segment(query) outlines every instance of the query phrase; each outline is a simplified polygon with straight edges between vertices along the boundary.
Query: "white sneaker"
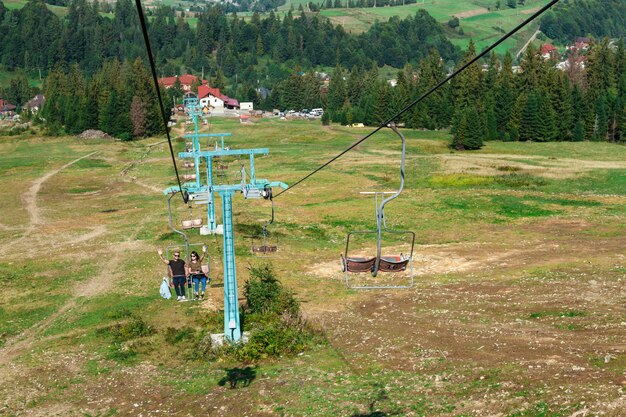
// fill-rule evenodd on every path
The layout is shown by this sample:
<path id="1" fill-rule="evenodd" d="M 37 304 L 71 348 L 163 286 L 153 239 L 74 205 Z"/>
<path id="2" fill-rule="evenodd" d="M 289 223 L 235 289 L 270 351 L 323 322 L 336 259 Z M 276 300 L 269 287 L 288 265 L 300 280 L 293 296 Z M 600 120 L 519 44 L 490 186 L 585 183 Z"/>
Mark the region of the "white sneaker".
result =
<path id="1" fill-rule="evenodd" d="M 181 300 L 181 296 L 177 296 L 177 301 L 180 301 Z"/>
<path id="2" fill-rule="evenodd" d="M 186 301 L 186 297 L 184 296 L 182 296 L 181 299 L 181 301 Z"/>

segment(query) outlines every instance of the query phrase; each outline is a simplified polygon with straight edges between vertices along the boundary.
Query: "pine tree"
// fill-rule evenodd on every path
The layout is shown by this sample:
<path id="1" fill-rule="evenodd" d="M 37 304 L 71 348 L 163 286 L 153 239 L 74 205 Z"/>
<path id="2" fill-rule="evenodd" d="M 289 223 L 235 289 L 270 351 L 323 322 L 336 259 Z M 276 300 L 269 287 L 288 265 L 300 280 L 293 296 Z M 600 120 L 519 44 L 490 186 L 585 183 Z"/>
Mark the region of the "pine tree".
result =
<path id="1" fill-rule="evenodd" d="M 585 138 L 584 124 L 581 120 L 577 120 L 575 124 L 574 129 L 572 133 L 572 141 L 579 142 L 584 140 Z"/>
<path id="2" fill-rule="evenodd" d="M 483 147 L 483 139 L 485 135 L 485 122 L 483 117 L 483 113 L 481 113 L 474 107 L 470 107 L 466 109 L 467 117 L 467 131 L 464 146 L 465 150 L 477 150 Z"/>
<path id="3" fill-rule="evenodd" d="M 458 122 L 454 131 L 452 140 L 451 147 L 457 150 L 465 150 L 465 144 L 468 131 L 468 127 L 467 112 L 463 109 L 458 117 Z"/>
<path id="4" fill-rule="evenodd" d="M 526 107 L 528 99 L 528 95 L 524 92 L 521 92 L 518 96 L 513 107 L 512 108 L 510 116 L 507 123 L 507 130 L 512 141 L 522 140 L 520 136 L 520 132 L 522 124 L 523 113 Z"/>
<path id="5" fill-rule="evenodd" d="M 495 102 L 494 107 L 498 129 L 498 134 L 500 138 L 504 138 L 504 134 L 508 130 L 507 128 L 513 107 L 516 101 L 515 81 L 512 69 L 512 57 L 508 52 L 505 56 L 501 69 L 496 78 L 495 87 Z"/>
<path id="6" fill-rule="evenodd" d="M 565 74 L 561 73 L 553 87 L 554 91 L 554 98 L 552 101 L 552 106 L 557 116 L 555 121 L 557 133 L 556 138 L 558 140 L 571 140 L 572 132 L 574 125 L 573 109 L 572 96 L 570 91 L 569 82 Z"/>
<path id="7" fill-rule="evenodd" d="M 539 101 L 536 93 L 530 93 L 523 110 L 519 130 L 519 141 L 535 141 L 540 140 L 540 124 Z"/>
<path id="8" fill-rule="evenodd" d="M 339 121 L 339 117 L 335 117 L 336 114 L 338 116 L 347 97 L 347 87 L 344 78 L 344 72 L 341 66 L 336 66 L 331 76 L 328 91 L 328 96 L 327 109 L 330 113 L 331 119 L 334 123 Z"/>
<path id="9" fill-rule="evenodd" d="M 541 141 L 550 141 L 554 140 L 557 134 L 556 121 L 556 115 L 552 107 L 550 102 L 546 97 L 538 96 L 538 107 L 537 134 L 534 140 Z"/>
<path id="10" fill-rule="evenodd" d="M 146 122 L 145 117 L 145 113 L 144 104 L 139 97 L 135 95 L 132 100 L 130 111 L 130 118 L 133 126 L 132 133 L 133 137 L 142 137 L 146 134 L 145 125 Z"/>

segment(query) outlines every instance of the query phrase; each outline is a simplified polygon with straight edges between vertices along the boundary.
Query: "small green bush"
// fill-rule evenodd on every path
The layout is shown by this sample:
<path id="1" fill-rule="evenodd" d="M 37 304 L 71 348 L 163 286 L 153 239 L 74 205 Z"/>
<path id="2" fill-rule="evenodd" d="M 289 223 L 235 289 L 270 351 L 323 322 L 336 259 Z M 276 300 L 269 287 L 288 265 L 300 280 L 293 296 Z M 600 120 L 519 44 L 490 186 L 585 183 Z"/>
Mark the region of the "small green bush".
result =
<path id="1" fill-rule="evenodd" d="M 126 322 L 116 324 L 110 328 L 110 333 L 116 341 L 128 341 L 137 338 L 151 335 L 156 333 L 155 329 L 147 324 L 142 318 L 133 318 Z"/>
<path id="2" fill-rule="evenodd" d="M 171 327 L 169 327 L 166 329 L 164 337 L 166 342 L 170 344 L 174 345 L 182 341 L 186 341 L 193 340 L 195 337 L 196 330 L 189 326 L 185 326 L 179 329 Z"/>
<path id="3" fill-rule="evenodd" d="M 299 315 L 299 304 L 290 291 L 284 289 L 276 277 L 272 268 L 271 264 L 263 264 L 259 266 L 252 266 L 250 269 L 251 278 L 245 283 L 244 290 L 246 301 L 245 312 L 253 314 L 257 313 L 266 314 L 280 314 L 287 313 L 293 316 Z"/>

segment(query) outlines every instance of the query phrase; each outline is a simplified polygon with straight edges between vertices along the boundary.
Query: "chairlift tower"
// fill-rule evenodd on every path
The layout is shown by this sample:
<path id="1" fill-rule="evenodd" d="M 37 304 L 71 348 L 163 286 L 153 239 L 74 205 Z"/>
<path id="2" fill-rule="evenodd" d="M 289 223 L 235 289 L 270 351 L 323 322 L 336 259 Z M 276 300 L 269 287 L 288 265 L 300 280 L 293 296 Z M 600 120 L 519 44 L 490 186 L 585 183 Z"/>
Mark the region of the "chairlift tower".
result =
<path id="1" fill-rule="evenodd" d="M 224 336 L 234 343 L 241 339 L 242 333 L 239 312 L 236 270 L 235 247 L 235 240 L 233 222 L 232 196 L 236 193 L 242 193 L 245 199 L 270 198 L 272 187 L 288 188 L 287 184 L 280 182 L 271 182 L 265 179 L 256 179 L 254 159 L 255 155 L 265 155 L 269 153 L 269 149 L 265 148 L 249 149 L 231 149 L 224 146 L 224 137 L 232 135 L 228 133 L 204 134 L 198 133 L 198 124 L 199 107 L 195 98 L 185 99 L 185 106 L 193 111 L 189 113 L 194 120 L 194 132 L 185 134 L 185 138 L 192 139 L 191 147 L 178 154 L 179 158 L 195 160 L 196 177 L 195 181 L 183 183 L 182 190 L 177 186 L 170 187 L 163 191 L 165 195 L 181 191 L 189 193 L 190 199 L 196 203 L 207 203 L 209 207 L 207 213 L 208 221 L 207 225 L 210 233 L 218 233 L 218 229 L 215 221 L 214 194 L 218 194 L 221 200 L 223 225 L 222 231 L 223 237 L 224 302 Z M 213 159 L 217 157 L 249 155 L 249 175 L 243 167 L 241 182 L 234 184 L 215 184 L 213 177 Z M 215 150 L 200 150 L 200 137 L 221 137 L 221 146 L 216 144 Z M 206 164 L 206 184 L 201 181 L 198 163 L 203 160 Z"/>

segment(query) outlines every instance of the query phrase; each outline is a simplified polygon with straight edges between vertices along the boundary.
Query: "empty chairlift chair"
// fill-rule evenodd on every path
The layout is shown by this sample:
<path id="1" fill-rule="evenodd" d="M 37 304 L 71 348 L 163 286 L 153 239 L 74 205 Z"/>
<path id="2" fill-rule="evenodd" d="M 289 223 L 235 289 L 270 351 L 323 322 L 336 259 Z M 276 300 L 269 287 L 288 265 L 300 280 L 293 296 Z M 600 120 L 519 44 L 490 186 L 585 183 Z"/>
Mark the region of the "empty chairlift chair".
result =
<path id="1" fill-rule="evenodd" d="M 274 254 L 278 251 L 278 240 L 275 236 L 272 240 L 269 235 L 268 228 L 274 221 L 274 202 L 272 196 L 272 188 L 266 188 L 263 197 L 271 201 L 271 219 L 263 225 L 262 235 L 256 236 L 252 236 L 251 249 L 251 253 L 254 255 L 260 255 L 267 256 Z"/>
<path id="2" fill-rule="evenodd" d="M 395 125 L 391 123 L 390 128 L 402 139 L 402 150 L 400 174 L 400 185 L 398 191 L 389 193 L 377 192 L 373 193 L 376 197 L 376 220 L 377 226 L 376 230 L 357 231 L 349 233 L 346 242 L 345 255 L 340 253 L 341 271 L 346 273 L 346 285 L 350 288 L 408 288 L 413 286 L 413 279 L 412 258 L 415 239 L 415 233 L 407 230 L 395 230 L 387 228 L 384 213 L 384 209 L 386 204 L 400 195 L 404 187 L 406 142 L 404 135 L 400 133 Z M 376 278 L 379 272 L 393 274 L 403 272 L 409 269 L 408 283 L 404 285 L 395 285 L 385 284 L 382 279 L 371 285 L 350 285 L 350 274 L 369 273 Z M 375 256 L 367 257 L 350 256 L 350 238 L 356 235 L 369 235 L 377 236 L 377 251 Z M 410 238 L 410 247 L 407 254 L 402 253 L 391 255 L 382 253 L 382 236 L 391 234 L 406 235 Z M 386 198 L 385 194 L 393 194 Z M 380 204 L 377 202 L 380 194 Z"/>

